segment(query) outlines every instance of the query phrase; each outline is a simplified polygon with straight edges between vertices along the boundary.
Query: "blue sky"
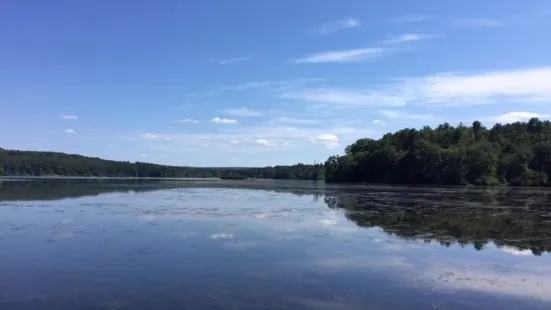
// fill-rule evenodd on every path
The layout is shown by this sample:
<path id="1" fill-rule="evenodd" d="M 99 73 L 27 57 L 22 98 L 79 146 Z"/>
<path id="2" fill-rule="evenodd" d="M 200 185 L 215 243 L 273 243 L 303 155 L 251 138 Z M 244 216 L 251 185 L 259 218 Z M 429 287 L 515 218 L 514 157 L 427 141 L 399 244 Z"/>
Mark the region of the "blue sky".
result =
<path id="1" fill-rule="evenodd" d="M 62 151 L 119 160 L 144 161 L 167 164 L 209 166 L 256 166 L 323 161 L 330 155 L 342 153 L 345 146 L 362 137 L 379 137 L 384 133 L 402 128 L 479 120 L 490 126 L 494 123 L 525 120 L 535 115 L 547 120 L 551 113 L 551 3 L 546 0 L 518 1 L 509 0 L 461 1 L 420 0 L 416 1 L 390 0 L 379 2 L 356 0 L 324 1 L 305 0 L 225 1 L 115 1 L 5 0 L 0 5 L 0 104 L 4 112 L 0 125 L 0 148 Z"/>

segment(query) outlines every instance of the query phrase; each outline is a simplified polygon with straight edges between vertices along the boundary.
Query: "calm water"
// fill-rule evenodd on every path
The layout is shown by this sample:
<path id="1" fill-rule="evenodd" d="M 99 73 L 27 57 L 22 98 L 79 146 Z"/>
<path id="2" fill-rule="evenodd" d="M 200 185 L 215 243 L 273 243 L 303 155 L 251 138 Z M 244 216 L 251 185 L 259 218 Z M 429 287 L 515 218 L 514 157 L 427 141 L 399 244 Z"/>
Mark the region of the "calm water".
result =
<path id="1" fill-rule="evenodd" d="M 534 189 L 497 189 L 368 187 L 360 186 L 341 187 L 310 183 L 263 181 L 228 181 L 34 180 L 0 180 L 0 309 L 332 309 L 551 309 L 551 223 L 551 191 Z"/>

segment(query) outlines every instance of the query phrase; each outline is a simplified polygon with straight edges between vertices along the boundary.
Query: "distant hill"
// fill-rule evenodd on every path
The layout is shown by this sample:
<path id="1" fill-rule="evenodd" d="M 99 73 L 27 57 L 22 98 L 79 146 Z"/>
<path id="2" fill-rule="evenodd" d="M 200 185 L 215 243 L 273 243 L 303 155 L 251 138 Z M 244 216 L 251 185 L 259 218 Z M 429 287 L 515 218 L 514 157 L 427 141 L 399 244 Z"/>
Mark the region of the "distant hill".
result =
<path id="1" fill-rule="evenodd" d="M 308 180 L 322 178 L 322 165 L 310 165 L 300 164 L 289 166 L 279 166 L 258 168 L 244 167 L 197 167 L 161 165 L 143 162 L 115 161 L 80 155 L 55 152 L 8 150 L 0 148 L 0 175 L 7 176 L 62 176 L 105 177 L 174 177 L 224 178 L 228 179 L 243 178 L 296 179 Z"/>

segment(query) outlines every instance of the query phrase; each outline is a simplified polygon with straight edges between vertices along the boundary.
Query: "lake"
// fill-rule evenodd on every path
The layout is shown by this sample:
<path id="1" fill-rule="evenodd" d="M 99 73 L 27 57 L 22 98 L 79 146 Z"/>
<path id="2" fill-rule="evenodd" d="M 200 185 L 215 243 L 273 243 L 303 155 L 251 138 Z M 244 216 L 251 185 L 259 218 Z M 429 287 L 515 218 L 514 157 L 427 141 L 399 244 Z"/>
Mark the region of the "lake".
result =
<path id="1" fill-rule="evenodd" d="M 0 181 L 0 309 L 266 309 L 551 309 L 551 197 L 548 189 L 391 187 L 383 186 L 338 186 L 307 182 L 274 181 L 168 180 L 129 180 L 11 179 Z"/>

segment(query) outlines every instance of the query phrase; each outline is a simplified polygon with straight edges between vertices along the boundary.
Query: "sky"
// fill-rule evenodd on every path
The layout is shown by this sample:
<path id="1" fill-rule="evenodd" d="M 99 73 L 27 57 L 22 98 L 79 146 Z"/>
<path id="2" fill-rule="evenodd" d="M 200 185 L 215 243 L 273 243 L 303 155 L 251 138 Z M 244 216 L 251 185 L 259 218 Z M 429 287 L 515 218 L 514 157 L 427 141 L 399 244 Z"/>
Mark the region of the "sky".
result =
<path id="1" fill-rule="evenodd" d="M 415 1 L 315 0 L 208 0 L 203 1 L 85 0 L 2 0 L 0 8 L 0 147 L 10 149 L 60 151 L 117 160 L 140 161 L 174 165 L 211 166 L 254 166 L 322 162 L 329 156 L 342 154 L 345 147 L 360 138 L 378 138 L 388 132 L 427 125 L 470 123 L 477 119 L 490 128 L 493 124 L 527 120 L 532 117 L 547 119 L 551 116 L 551 3 L 547 0 L 419 0 Z"/>

